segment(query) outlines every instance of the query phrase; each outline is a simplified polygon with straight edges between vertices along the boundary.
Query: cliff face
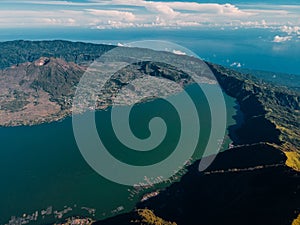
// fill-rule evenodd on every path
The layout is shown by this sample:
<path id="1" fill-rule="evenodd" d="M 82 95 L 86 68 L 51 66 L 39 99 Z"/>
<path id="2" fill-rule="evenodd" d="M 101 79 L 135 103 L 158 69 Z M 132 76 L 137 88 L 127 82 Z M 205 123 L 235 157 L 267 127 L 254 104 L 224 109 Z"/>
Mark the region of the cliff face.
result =
<path id="1" fill-rule="evenodd" d="M 300 151 L 300 133 L 299 129 L 300 125 L 300 93 L 295 91 L 290 90 L 285 87 L 276 86 L 259 80 L 252 76 L 243 74 L 230 70 L 218 65 L 208 64 L 216 76 L 221 86 L 227 94 L 237 99 L 238 102 L 245 118 L 244 124 L 240 127 L 236 133 L 238 140 L 236 144 L 246 144 L 262 142 L 266 142 L 273 143 L 278 145 L 285 146 L 285 150 L 296 150 Z"/>

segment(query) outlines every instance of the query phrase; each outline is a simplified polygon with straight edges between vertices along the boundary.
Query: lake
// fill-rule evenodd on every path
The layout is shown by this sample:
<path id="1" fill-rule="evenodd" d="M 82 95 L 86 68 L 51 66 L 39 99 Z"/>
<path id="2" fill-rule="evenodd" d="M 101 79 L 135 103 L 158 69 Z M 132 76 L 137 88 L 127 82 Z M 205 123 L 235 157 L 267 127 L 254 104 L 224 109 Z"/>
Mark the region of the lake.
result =
<path id="1" fill-rule="evenodd" d="M 1 153 L 0 160 L 0 184 L 1 188 L 0 197 L 0 224 L 5 224 L 13 216 L 21 217 L 34 216 L 38 210 L 38 223 L 54 222 L 54 211 L 57 211 L 55 216 L 63 215 L 63 219 L 72 215 L 84 215 L 99 219 L 108 217 L 120 213 L 132 210 L 135 204 L 145 192 L 170 185 L 168 182 L 150 188 L 146 190 L 113 183 L 99 175 L 90 168 L 81 155 L 74 137 L 72 127 L 72 118 L 69 117 L 61 121 L 33 126 L 25 126 L 0 128 Z M 147 162 L 151 161 L 160 160 L 171 152 L 166 151 L 167 146 L 172 146 L 177 139 L 178 133 L 177 116 L 164 101 L 157 99 L 149 102 L 138 104 L 133 111 L 133 126 L 136 121 L 134 129 L 142 137 L 147 135 L 147 130 L 141 121 L 149 119 L 153 113 L 159 114 L 166 119 L 168 127 L 168 140 L 154 154 L 147 156 Z M 104 130 L 105 142 L 115 150 L 114 154 L 121 160 L 130 163 L 143 164 L 145 159 L 141 157 L 128 154 L 119 154 L 120 146 L 111 132 L 109 120 L 110 110 L 96 112 L 96 123 Z M 237 111 L 233 108 L 236 104 L 232 98 L 225 96 L 227 107 L 228 126 L 234 124 L 233 117 Z M 207 103 L 205 99 L 199 98 L 199 90 L 192 85 L 188 87 L 189 95 L 196 99 L 196 105 L 200 108 Z M 194 155 L 194 159 L 200 158 L 203 148 L 200 143 Z M 205 139 L 209 134 L 210 130 L 204 128 L 210 124 L 204 124 L 201 135 Z M 230 141 L 226 136 L 224 147 L 225 149 Z M 184 170 L 178 175 L 175 179 L 179 179 Z M 204 110 L 204 117 L 208 116 Z"/>

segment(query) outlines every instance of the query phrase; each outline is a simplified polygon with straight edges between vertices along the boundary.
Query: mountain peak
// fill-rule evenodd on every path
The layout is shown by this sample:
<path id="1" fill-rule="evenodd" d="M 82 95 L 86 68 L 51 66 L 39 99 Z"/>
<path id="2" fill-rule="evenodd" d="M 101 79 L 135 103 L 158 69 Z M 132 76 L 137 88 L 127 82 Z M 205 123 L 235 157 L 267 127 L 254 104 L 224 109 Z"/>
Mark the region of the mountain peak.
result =
<path id="1" fill-rule="evenodd" d="M 49 61 L 50 63 L 50 58 L 46 57 L 41 57 L 33 63 L 35 64 L 33 65 L 38 66 L 43 66 L 47 64 Z"/>

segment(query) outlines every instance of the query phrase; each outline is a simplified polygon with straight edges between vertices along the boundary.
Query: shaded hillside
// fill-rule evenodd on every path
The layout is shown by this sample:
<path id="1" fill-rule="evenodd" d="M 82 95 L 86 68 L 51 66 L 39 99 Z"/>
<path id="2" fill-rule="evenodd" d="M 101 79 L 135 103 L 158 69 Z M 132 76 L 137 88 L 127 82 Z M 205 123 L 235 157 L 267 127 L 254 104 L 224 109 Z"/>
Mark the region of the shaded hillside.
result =
<path id="1" fill-rule="evenodd" d="M 261 81 L 250 75 L 245 75 L 223 67 L 218 65 L 208 64 L 216 76 L 221 86 L 227 94 L 237 99 L 245 118 L 245 123 L 237 130 L 235 135 L 237 136 L 236 144 L 245 144 L 261 142 L 268 142 L 277 144 L 283 146 L 285 150 L 296 150 L 300 151 L 300 129 L 300 92 L 294 91 L 284 87 L 280 87 Z"/>
<path id="2" fill-rule="evenodd" d="M 247 224 L 251 225 L 255 224 L 260 225 L 290 225 L 297 216 L 300 210 L 299 200 L 300 201 L 299 190 L 300 174 L 285 166 L 286 156 L 275 148 L 269 145 L 263 144 L 256 144 L 232 149 L 219 154 L 211 166 L 204 172 L 198 173 L 198 161 L 191 166 L 188 173 L 182 177 L 181 181 L 172 185 L 156 197 L 152 198 L 147 201 L 137 205 L 138 208 L 147 208 L 153 210 L 156 215 L 165 219 L 173 221 L 180 225 L 212 225 L 227 224 L 234 225 Z M 112 224 L 125 225 L 132 224 L 131 219 L 136 217 L 135 211 L 130 214 L 120 215 L 110 219 L 105 220 L 95 224 L 108 225 Z"/>
<path id="3" fill-rule="evenodd" d="M 163 216 L 167 219 L 171 218 L 179 224 L 193 224 L 197 225 L 206 224 L 237 224 L 286 225 L 291 224 L 292 219 L 296 217 L 299 212 L 299 186 L 300 178 L 299 173 L 293 171 L 284 165 L 285 157 L 281 152 L 270 146 L 262 144 L 242 147 L 219 154 L 215 161 L 207 171 L 203 173 L 199 173 L 195 164 L 190 171 L 180 182 L 171 187 L 158 198 L 149 200 L 147 203 L 137 206 L 153 209 L 158 216 Z"/>

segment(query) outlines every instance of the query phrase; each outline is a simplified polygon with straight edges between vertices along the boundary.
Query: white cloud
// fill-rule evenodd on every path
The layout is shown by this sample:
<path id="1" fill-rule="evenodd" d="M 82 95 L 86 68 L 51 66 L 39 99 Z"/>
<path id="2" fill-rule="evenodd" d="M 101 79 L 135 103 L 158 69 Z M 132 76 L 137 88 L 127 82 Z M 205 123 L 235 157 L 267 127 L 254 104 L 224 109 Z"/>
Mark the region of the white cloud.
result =
<path id="1" fill-rule="evenodd" d="M 124 44 L 119 42 L 118 44 L 117 42 L 117 46 L 122 47 L 127 46 Z"/>
<path id="2" fill-rule="evenodd" d="M 172 8 L 165 4 L 149 2 L 148 4 L 145 4 L 145 7 L 151 12 L 157 13 L 163 16 L 164 16 L 168 17 L 173 18 L 180 15 L 180 13 L 179 12 L 175 12 Z"/>
<path id="3" fill-rule="evenodd" d="M 173 49 L 175 50 L 171 51 L 175 54 L 180 55 L 186 55 L 186 53 L 182 51 L 178 50 Z"/>
<path id="4" fill-rule="evenodd" d="M 230 63 L 230 67 L 234 67 L 238 68 L 242 67 L 241 63 L 239 62 L 233 62 L 231 65 Z"/>
<path id="5" fill-rule="evenodd" d="M 289 35 L 300 35 L 299 7 L 288 6 L 281 8 L 276 5 L 241 5 L 209 3 L 187 2 L 172 1 L 168 2 L 158 1 L 134 0 L 91 0 L 86 2 L 58 1 L 45 1 L 37 0 L 15 1 L 2 1 L 2 4 L 10 4 L 11 10 L 5 9 L 0 10 L 0 27 L 17 27 L 74 26 L 78 26 L 105 29 L 109 28 L 148 27 L 165 27 L 169 28 L 194 27 L 218 27 L 222 29 L 229 28 L 233 29 L 246 28 L 269 28 L 281 30 Z M 38 10 L 25 10 L 28 6 L 38 4 Z M 68 10 L 62 10 L 63 6 L 67 6 Z M 48 5 L 53 5 L 50 12 Z M 23 7 L 25 3 L 26 7 Z"/>
<path id="6" fill-rule="evenodd" d="M 282 36 L 276 35 L 273 40 L 273 42 L 278 43 L 289 41 L 292 39 L 292 36 Z"/>
<path id="7" fill-rule="evenodd" d="M 300 35 L 300 26 L 288 26 L 286 25 L 281 27 L 281 31 L 287 33 L 289 35 L 295 34 Z"/>
<path id="8" fill-rule="evenodd" d="M 188 10 L 200 13 L 209 14 L 222 15 L 226 15 L 235 17 L 242 16 L 249 16 L 253 14 L 245 11 L 241 10 L 236 6 L 231 4 L 224 4 L 210 3 L 212 4 L 205 3 L 185 2 L 173 2 L 165 3 L 161 2 L 160 4 L 167 4 L 168 6 L 178 10 Z"/>
<path id="9" fill-rule="evenodd" d="M 38 0 L 34 1 L 26 1 L 19 0 L 21 1 L 2 1 L 2 3 L 18 3 L 27 4 L 44 5 L 54 5 L 71 6 L 96 6 L 105 5 L 105 1 L 101 1 L 104 3 L 96 2 L 81 2 L 63 1 L 42 1 Z"/>
<path id="10" fill-rule="evenodd" d="M 119 20 L 128 21 L 134 21 L 135 20 L 135 16 L 132 12 L 128 12 L 113 10 L 104 10 L 90 9 L 86 9 L 89 13 L 99 18 L 103 18 L 103 17 L 107 19 L 110 18 L 115 18 Z"/>

